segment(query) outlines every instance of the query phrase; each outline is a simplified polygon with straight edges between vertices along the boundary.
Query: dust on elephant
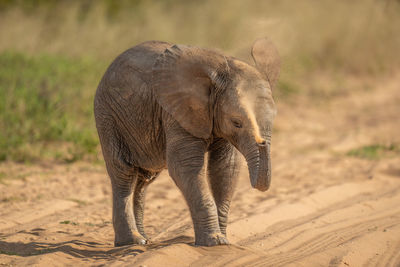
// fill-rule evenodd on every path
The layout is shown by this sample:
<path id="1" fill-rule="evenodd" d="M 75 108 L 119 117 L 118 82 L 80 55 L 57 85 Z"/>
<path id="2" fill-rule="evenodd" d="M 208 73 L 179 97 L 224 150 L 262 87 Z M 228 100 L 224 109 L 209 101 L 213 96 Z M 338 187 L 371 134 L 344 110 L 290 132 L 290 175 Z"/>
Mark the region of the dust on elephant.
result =
<path id="1" fill-rule="evenodd" d="M 111 180 L 113 196 L 113 222 L 116 246 L 131 244 L 144 244 L 148 241 L 143 228 L 144 200 L 146 189 L 165 167 L 183 194 L 189 207 L 195 231 L 195 244 L 209 246 L 227 244 L 226 231 L 228 212 L 238 174 L 238 151 L 244 156 L 247 162 L 252 186 L 262 191 L 267 190 L 270 184 L 271 174 L 270 145 L 272 124 L 276 111 L 271 91 L 276 85 L 279 74 L 280 60 L 274 45 L 267 39 L 260 39 L 253 44 L 252 53 L 255 66 L 212 50 L 182 45 L 173 45 L 165 42 L 151 41 L 140 44 L 124 52 L 114 60 L 105 73 L 97 89 L 94 105 L 96 124 L 108 173 Z M 208 160 L 207 170 L 203 167 Z"/>

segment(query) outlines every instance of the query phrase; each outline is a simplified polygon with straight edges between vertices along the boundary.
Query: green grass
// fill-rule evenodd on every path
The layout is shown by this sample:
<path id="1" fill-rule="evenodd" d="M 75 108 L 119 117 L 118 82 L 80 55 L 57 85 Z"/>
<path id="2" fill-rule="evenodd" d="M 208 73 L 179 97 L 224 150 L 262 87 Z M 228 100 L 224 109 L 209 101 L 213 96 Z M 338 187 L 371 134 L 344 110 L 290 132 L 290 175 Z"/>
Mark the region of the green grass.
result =
<path id="1" fill-rule="evenodd" d="M 97 84 L 105 68 L 104 64 L 92 60 L 67 58 L 62 56 L 41 54 L 34 56 L 28 56 L 19 52 L 7 51 L 0 54 L 0 130 L 0 161 L 9 160 L 21 162 L 29 162 L 41 159 L 55 159 L 69 162 L 81 159 L 86 155 L 95 155 L 98 142 L 93 119 L 93 98 Z"/>
<path id="2" fill-rule="evenodd" d="M 376 144 L 372 144 L 374 145 L 369 145 L 358 148 L 353 149 L 347 152 L 348 157 L 349 156 L 356 157 L 371 160 L 377 160 L 385 156 L 394 155 L 399 155 L 400 153 L 400 146 L 394 144 L 386 145 Z"/>
<path id="3" fill-rule="evenodd" d="M 59 222 L 61 224 L 69 224 L 74 225 L 78 225 L 80 224 L 72 221 L 67 220 Z"/>
<path id="4" fill-rule="evenodd" d="M 7 251 L 0 250 L 0 254 L 11 256 L 24 256 L 15 252 Z"/>

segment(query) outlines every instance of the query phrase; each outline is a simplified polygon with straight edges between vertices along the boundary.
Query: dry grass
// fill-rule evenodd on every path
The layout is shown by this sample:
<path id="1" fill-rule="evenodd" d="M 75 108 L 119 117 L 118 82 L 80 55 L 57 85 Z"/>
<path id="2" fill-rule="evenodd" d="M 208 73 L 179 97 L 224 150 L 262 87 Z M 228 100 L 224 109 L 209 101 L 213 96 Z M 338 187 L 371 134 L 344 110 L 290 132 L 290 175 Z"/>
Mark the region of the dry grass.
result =
<path id="1" fill-rule="evenodd" d="M 138 43 L 151 39 L 164 40 L 176 43 L 185 43 L 218 48 L 232 54 L 249 59 L 249 48 L 255 39 L 264 36 L 270 36 L 277 44 L 285 60 L 287 72 L 298 68 L 307 69 L 333 68 L 337 70 L 345 69 L 354 73 L 384 71 L 390 71 L 392 66 L 400 61 L 400 35 L 400 5 L 398 1 L 375 1 L 371 0 L 355 1 L 318 1 L 306 0 L 293 2 L 288 0 L 280 1 L 233 0 L 208 1 L 152 1 L 119 1 L 115 3 L 108 1 L 61 1 L 57 4 L 48 4 L 33 8 L 21 8 L 21 5 L 12 5 L 2 11 L 0 18 L 0 51 L 11 49 L 32 53 L 42 52 L 62 54 L 82 57 L 89 56 L 110 60 L 122 51 Z"/>

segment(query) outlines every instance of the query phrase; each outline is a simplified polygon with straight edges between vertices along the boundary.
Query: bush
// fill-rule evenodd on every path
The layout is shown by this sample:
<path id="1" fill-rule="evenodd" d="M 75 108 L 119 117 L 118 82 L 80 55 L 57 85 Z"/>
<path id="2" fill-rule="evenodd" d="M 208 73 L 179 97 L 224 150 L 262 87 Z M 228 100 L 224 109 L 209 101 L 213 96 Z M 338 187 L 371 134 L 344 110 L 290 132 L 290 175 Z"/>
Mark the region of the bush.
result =
<path id="1" fill-rule="evenodd" d="M 79 59 L 70 59 L 65 57 L 45 55 L 29 56 L 16 52 L 7 51 L 0 54 L 0 129 L 0 160 L 30 161 L 43 157 L 57 158 L 65 160 L 74 160 L 82 158 L 86 154 L 95 154 L 98 143 L 94 125 L 93 112 L 93 96 L 98 82 L 104 69 L 104 65 L 94 61 Z"/>

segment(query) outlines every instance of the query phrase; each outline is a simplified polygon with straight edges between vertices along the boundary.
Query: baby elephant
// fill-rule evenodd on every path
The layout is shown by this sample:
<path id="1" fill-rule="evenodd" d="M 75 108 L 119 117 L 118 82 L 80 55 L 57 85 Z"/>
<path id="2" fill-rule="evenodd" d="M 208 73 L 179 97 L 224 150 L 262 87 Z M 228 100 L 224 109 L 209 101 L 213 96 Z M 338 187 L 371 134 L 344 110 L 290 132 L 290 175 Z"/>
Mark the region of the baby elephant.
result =
<path id="1" fill-rule="evenodd" d="M 115 234 L 115 247 L 130 244 L 145 244 L 147 239 L 143 226 L 144 201 L 146 188 L 165 168 L 181 191 L 189 207 L 194 227 L 196 245 L 209 246 L 228 244 L 226 229 L 230 204 L 237 179 L 240 152 L 247 161 L 251 185 L 262 192 L 269 188 L 271 176 L 270 145 L 272 125 L 276 110 L 272 95 L 272 91 L 276 85 L 279 74 L 280 60 L 274 45 L 267 39 L 260 39 L 251 47 L 255 66 L 212 50 L 157 41 L 146 42 L 129 49 L 116 58 L 105 73 L 98 87 L 94 102 L 96 124 L 108 173 L 111 179 L 113 199 L 113 223 Z M 203 167 L 206 159 L 207 170 Z"/>

